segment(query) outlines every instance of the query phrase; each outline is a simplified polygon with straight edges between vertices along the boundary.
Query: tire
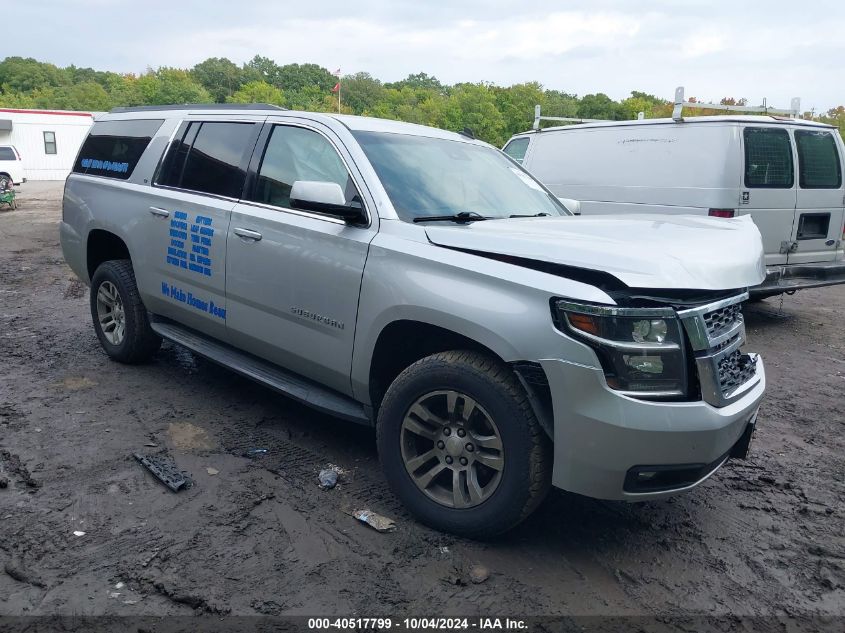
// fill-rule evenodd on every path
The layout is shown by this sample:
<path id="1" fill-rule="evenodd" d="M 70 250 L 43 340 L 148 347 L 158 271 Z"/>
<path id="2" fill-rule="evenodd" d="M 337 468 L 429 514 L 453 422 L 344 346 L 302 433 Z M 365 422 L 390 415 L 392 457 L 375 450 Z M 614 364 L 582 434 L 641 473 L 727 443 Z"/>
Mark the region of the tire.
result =
<path id="1" fill-rule="evenodd" d="M 436 529 L 474 538 L 490 538 L 513 528 L 535 510 L 547 493 L 551 482 L 552 444 L 538 422 L 524 390 L 511 368 L 491 356 L 472 351 L 449 351 L 428 356 L 405 369 L 390 386 L 379 410 L 377 425 L 377 442 L 383 469 L 393 491 L 419 520 Z M 474 496 L 470 491 L 470 480 L 476 483 Z M 435 453 L 428 461 L 421 461 L 431 452 Z M 502 450 L 495 449 L 497 435 Z M 443 450 L 438 443 L 448 442 Z"/>
<path id="2" fill-rule="evenodd" d="M 132 364 L 142 363 L 152 358 L 161 345 L 161 339 L 150 327 L 147 311 L 140 299 L 132 266 L 130 260 L 111 260 L 103 263 L 96 270 L 92 278 L 90 297 L 90 306 L 94 328 L 101 345 L 109 357 L 121 363 Z M 109 312 L 108 305 L 111 299 L 115 299 Z"/>

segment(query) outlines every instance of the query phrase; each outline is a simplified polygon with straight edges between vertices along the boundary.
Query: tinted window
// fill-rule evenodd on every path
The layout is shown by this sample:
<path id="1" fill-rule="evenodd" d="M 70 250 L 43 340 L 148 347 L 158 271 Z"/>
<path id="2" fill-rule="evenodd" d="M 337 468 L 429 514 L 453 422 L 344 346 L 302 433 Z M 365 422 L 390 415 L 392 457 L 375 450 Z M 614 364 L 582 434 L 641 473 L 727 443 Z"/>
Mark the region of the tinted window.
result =
<path id="1" fill-rule="evenodd" d="M 745 150 L 745 186 L 751 188 L 792 188 L 794 181 L 794 172 L 790 139 L 786 130 L 773 128 L 745 128 L 744 132 Z"/>
<path id="2" fill-rule="evenodd" d="M 842 182 L 840 161 L 834 138 L 830 132 L 814 131 L 796 131 L 795 136 L 799 160 L 799 183 L 802 188 L 839 188 Z"/>
<path id="3" fill-rule="evenodd" d="M 530 140 L 529 138 L 518 138 L 520 139 L 515 139 L 508 143 L 503 150 L 506 154 L 512 158 L 517 162 L 521 164 L 525 156 Z"/>
<path id="4" fill-rule="evenodd" d="M 0 147 L 0 160 L 6 161 L 7 160 L 17 160 L 14 152 L 11 148 L 7 147 Z"/>
<path id="5" fill-rule="evenodd" d="M 350 201 L 357 196 L 354 184 L 337 152 L 327 139 L 317 132 L 303 128 L 283 126 L 275 126 L 272 132 L 262 159 L 255 189 L 251 196 L 254 201 L 286 208 L 290 207 L 290 190 L 296 180 L 333 182 L 339 184 L 344 190 L 346 200 Z"/>
<path id="6" fill-rule="evenodd" d="M 79 173 L 125 179 L 130 177 L 138 161 L 164 120 L 127 120 L 125 121 L 106 121 L 94 123 L 88 136 L 83 144 L 73 169 L 74 173 Z"/>
<path id="7" fill-rule="evenodd" d="M 245 163 L 247 149 L 251 150 L 252 134 L 255 126 L 251 123 L 203 122 L 199 128 L 185 160 L 179 186 L 184 189 L 235 198 L 240 198 L 245 180 Z"/>

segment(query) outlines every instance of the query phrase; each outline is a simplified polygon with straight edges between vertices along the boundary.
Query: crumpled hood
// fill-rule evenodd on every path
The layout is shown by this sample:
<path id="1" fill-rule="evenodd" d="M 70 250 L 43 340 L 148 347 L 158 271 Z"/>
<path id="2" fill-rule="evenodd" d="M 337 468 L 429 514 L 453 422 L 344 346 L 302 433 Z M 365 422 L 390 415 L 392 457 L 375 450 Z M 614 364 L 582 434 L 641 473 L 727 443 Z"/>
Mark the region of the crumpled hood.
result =
<path id="1" fill-rule="evenodd" d="M 759 285 L 765 279 L 765 259 L 760 233 L 749 216 L 727 219 L 692 216 L 655 215 L 541 217 L 484 221 L 463 225 L 427 225 L 426 230 L 430 242 L 442 246 L 549 262 L 609 273 L 630 287 L 703 290 L 722 290 Z"/>

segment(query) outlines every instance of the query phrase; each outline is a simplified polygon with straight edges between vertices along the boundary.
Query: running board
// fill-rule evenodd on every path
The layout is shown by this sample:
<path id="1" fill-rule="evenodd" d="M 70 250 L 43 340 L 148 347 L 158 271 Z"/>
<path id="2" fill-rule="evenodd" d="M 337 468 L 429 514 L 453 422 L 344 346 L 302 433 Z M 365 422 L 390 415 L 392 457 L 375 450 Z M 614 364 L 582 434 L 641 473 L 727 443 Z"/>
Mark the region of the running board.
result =
<path id="1" fill-rule="evenodd" d="M 353 399 L 323 386 L 315 382 L 287 371 L 271 363 L 170 321 L 152 321 L 149 326 L 161 337 L 182 346 L 211 361 L 226 367 L 241 375 L 267 386 L 282 394 L 324 413 L 370 426 L 372 422 L 365 412 L 364 406 Z"/>

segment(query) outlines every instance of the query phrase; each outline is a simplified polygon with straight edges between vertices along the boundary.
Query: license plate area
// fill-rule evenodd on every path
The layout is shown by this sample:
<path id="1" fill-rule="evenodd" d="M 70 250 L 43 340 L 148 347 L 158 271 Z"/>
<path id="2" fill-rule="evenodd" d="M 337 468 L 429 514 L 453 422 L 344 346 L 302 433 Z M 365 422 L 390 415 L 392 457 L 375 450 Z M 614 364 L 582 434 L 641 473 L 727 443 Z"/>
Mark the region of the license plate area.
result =
<path id="1" fill-rule="evenodd" d="M 796 239 L 799 240 L 826 239 L 829 232 L 831 213 L 805 213 L 800 216 L 798 229 Z"/>

